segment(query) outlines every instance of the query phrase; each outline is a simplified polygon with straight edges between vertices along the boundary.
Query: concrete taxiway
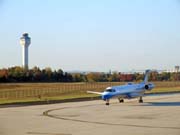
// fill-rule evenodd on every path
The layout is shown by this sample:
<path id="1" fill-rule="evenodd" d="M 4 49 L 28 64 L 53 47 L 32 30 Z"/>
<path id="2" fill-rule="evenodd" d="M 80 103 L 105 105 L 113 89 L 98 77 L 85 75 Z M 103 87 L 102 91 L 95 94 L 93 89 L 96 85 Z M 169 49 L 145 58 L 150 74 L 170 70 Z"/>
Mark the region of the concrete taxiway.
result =
<path id="1" fill-rule="evenodd" d="M 26 106 L 22 107 L 18 107 L 0 108 L 0 135 L 113 135 L 119 134 L 130 135 L 157 135 L 180 135 L 180 94 L 169 94 L 171 95 L 166 95 L 150 96 L 144 97 L 144 103 L 138 103 L 137 99 L 129 100 L 125 100 L 125 103 L 118 103 L 118 99 L 114 99 L 110 101 L 110 106 L 106 106 L 103 101 L 99 100 L 91 101 L 77 102 L 46 105 Z"/>

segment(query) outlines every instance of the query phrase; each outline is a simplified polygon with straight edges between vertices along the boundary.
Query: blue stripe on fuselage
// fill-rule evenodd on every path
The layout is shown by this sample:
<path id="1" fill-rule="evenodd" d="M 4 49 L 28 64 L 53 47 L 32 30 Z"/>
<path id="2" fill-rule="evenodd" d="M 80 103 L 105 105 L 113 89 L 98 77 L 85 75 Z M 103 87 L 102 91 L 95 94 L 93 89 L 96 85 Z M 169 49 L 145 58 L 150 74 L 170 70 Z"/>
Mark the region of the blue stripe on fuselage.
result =
<path id="1" fill-rule="evenodd" d="M 112 97 L 124 95 L 125 97 L 125 94 L 127 98 L 129 98 L 133 97 L 131 93 L 136 93 L 137 97 L 139 92 L 139 94 L 146 90 L 144 88 L 144 83 L 139 83 L 141 84 L 133 84 L 129 85 L 117 86 L 110 87 L 110 88 L 115 90 L 115 92 L 109 92 L 105 91 L 102 96 L 103 101 L 104 100 L 112 98 Z"/>

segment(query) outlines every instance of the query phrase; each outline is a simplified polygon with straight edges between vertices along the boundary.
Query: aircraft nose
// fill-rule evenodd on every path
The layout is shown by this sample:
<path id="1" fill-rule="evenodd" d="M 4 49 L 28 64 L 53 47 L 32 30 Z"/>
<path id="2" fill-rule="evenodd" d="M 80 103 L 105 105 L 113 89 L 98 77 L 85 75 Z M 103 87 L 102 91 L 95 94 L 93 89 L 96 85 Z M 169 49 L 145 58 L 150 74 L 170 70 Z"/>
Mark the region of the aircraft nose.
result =
<path id="1" fill-rule="evenodd" d="M 106 95 L 102 95 L 102 99 L 105 100 L 107 99 L 107 96 Z"/>
<path id="2" fill-rule="evenodd" d="M 105 100 L 110 98 L 111 97 L 107 94 L 103 94 L 105 95 L 102 95 L 102 99 Z"/>

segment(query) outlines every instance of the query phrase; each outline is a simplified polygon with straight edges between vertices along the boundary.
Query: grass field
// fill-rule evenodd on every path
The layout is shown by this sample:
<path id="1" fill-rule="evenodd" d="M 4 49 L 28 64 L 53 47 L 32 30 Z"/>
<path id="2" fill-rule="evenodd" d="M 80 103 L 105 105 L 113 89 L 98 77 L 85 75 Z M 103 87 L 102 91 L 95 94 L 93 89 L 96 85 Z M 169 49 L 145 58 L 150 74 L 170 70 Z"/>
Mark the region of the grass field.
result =
<path id="1" fill-rule="evenodd" d="M 16 102 L 22 102 L 39 101 L 60 100 L 76 98 L 89 97 L 94 97 L 98 95 L 88 94 L 86 92 L 87 90 L 102 91 L 107 87 L 117 85 L 121 85 L 126 83 L 120 82 L 103 82 L 101 83 L 1 83 L 0 86 L 0 104 Z M 170 92 L 179 91 L 180 93 L 180 82 L 156 82 L 154 83 L 156 87 L 151 91 L 146 93 L 153 93 Z"/>

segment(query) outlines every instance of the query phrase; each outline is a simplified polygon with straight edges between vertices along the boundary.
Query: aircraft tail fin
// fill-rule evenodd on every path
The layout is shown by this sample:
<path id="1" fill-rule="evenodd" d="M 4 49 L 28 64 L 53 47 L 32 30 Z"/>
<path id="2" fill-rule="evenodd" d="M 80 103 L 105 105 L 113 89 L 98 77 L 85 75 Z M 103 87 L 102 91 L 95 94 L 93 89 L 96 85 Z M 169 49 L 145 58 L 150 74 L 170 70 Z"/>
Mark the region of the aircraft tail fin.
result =
<path id="1" fill-rule="evenodd" d="M 146 84 L 148 81 L 148 77 L 151 70 L 146 70 L 145 73 L 144 83 Z"/>

